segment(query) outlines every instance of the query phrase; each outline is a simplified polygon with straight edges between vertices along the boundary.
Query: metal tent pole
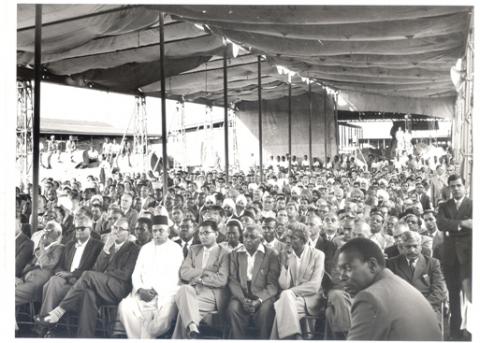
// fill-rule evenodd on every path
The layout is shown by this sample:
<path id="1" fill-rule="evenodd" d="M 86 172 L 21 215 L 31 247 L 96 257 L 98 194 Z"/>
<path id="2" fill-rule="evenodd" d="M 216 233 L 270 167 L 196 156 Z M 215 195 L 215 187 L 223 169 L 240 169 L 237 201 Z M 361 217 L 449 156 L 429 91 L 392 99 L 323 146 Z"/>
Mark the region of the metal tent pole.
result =
<path id="1" fill-rule="evenodd" d="M 259 156 L 260 176 L 260 183 L 263 183 L 263 140 L 262 105 L 262 92 L 261 69 L 261 56 L 258 56 L 258 92 L 258 118 L 259 124 L 258 122 L 259 128 Z"/>
<path id="2" fill-rule="evenodd" d="M 32 131 L 33 157 L 32 155 L 33 168 L 32 213 L 31 223 L 32 225 L 32 232 L 36 232 L 38 225 L 38 208 L 39 164 L 40 123 L 40 92 L 42 71 L 41 60 L 42 38 L 42 5 L 40 4 L 35 5 L 35 38 L 34 61 L 34 107 Z"/>
<path id="3" fill-rule="evenodd" d="M 164 22 L 163 13 L 159 11 L 159 24 L 160 46 L 160 71 L 161 93 L 162 127 L 162 145 L 163 167 L 163 204 L 165 204 L 166 196 L 168 192 L 168 176 L 167 172 L 168 168 L 167 143 L 167 125 L 166 100 L 165 77 L 165 58 L 164 35 Z"/>
<path id="4" fill-rule="evenodd" d="M 313 172 L 312 150 L 312 100 L 311 83 L 309 79 L 308 91 L 309 107 L 309 156 L 309 166 L 310 172 Z"/>
<path id="5" fill-rule="evenodd" d="M 227 59 L 227 53 L 228 45 L 226 45 L 224 50 L 223 67 L 223 71 L 224 105 L 224 137 L 225 143 L 224 141 L 225 159 L 225 179 L 227 185 L 229 181 L 229 153 L 228 130 L 228 88 Z"/>
<path id="6" fill-rule="evenodd" d="M 290 178 L 291 174 L 291 170 L 292 154 L 292 103 L 291 105 L 292 88 L 291 83 L 289 83 L 288 92 L 288 152 L 289 156 L 288 163 L 288 175 Z"/>

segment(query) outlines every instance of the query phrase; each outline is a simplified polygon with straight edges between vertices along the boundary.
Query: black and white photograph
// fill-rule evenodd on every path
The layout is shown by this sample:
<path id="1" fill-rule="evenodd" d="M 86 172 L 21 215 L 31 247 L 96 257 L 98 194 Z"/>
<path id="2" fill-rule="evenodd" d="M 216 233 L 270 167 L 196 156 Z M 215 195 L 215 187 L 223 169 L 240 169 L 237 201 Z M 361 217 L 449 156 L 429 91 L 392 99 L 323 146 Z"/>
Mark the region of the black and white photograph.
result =
<path id="1" fill-rule="evenodd" d="M 23 339 L 35 338 L 257 340 L 477 341 L 472 295 L 476 277 L 473 250 L 474 176 L 474 94 L 474 6 L 460 3 L 441 4 L 227 3 L 107 2 L 64 3 L 54 2 L 16 2 L 2 18 L 12 44 L 6 44 L 3 68 L 11 71 L 13 81 L 5 83 L 5 98 L 14 105 L 4 113 L 3 139 L 12 153 L 2 158 L 6 175 L 2 189 L 5 245 L 7 283 L 12 284 L 3 297 L 16 299 L 4 304 L 5 337 Z M 13 235 L 15 239 L 15 267 L 13 271 Z"/>

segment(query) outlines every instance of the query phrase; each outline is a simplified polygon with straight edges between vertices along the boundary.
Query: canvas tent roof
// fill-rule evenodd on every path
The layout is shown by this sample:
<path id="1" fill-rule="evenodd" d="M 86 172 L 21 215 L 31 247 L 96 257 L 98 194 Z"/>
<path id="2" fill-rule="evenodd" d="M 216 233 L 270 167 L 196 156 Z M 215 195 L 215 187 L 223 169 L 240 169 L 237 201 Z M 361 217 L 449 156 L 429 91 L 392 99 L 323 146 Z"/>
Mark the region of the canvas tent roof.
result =
<path id="1" fill-rule="evenodd" d="M 257 55 L 264 55 L 262 62 L 262 94 L 265 99 L 276 99 L 288 95 L 287 76 L 278 74 L 276 65 L 280 65 L 298 73 L 293 79 L 292 96 L 307 92 L 308 87 L 299 77 L 309 77 L 340 92 L 346 101 L 340 108 L 367 111 L 406 112 L 447 117 L 452 116 L 456 91 L 450 79 L 450 69 L 464 53 L 473 7 L 443 6 L 300 6 L 157 5 L 86 5 L 43 5 L 43 30 L 42 63 L 45 69 L 45 77 L 51 81 L 70 85 L 157 96 L 160 92 L 158 15 L 160 10 L 165 13 L 166 92 L 169 98 L 223 105 L 223 81 L 222 60 L 225 38 L 243 47 L 239 56 L 233 59 L 233 47 L 229 45 L 228 57 L 229 102 L 257 101 Z M 30 77 L 34 48 L 34 5 L 20 4 L 18 8 L 17 27 L 17 60 L 19 77 Z M 322 89 L 318 86 L 313 86 L 314 93 Z"/>

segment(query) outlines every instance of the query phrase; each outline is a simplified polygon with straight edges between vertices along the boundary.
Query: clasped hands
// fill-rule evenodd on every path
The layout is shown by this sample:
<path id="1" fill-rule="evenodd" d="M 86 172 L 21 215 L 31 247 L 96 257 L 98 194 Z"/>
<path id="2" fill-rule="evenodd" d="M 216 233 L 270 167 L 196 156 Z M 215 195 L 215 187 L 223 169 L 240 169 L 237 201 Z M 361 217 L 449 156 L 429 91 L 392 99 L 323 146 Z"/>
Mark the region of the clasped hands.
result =
<path id="1" fill-rule="evenodd" d="M 154 298 L 157 294 L 157 293 L 153 288 L 147 289 L 140 288 L 137 292 L 137 293 L 142 301 L 149 302 L 154 299 Z"/>
<path id="2" fill-rule="evenodd" d="M 243 303 L 242 305 L 245 312 L 250 313 L 255 313 L 260 306 L 261 305 L 261 301 L 257 299 L 258 300 L 254 300 L 246 298 L 245 298 Z"/>
<path id="3" fill-rule="evenodd" d="M 201 275 L 197 278 L 192 279 L 190 283 L 190 285 L 194 286 L 197 285 L 203 285 L 203 278 L 206 278 L 212 276 L 217 273 L 209 270 L 203 270 Z"/>

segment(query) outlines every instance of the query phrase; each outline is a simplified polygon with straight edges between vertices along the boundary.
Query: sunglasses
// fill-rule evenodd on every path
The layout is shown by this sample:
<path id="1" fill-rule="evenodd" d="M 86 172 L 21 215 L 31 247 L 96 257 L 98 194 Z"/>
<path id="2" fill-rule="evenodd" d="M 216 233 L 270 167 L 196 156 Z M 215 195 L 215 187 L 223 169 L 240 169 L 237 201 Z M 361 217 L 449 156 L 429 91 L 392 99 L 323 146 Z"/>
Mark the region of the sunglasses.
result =
<path id="1" fill-rule="evenodd" d="M 199 232 L 199 235 L 202 236 L 207 236 L 212 233 L 214 233 L 214 231 L 203 231 Z"/>

